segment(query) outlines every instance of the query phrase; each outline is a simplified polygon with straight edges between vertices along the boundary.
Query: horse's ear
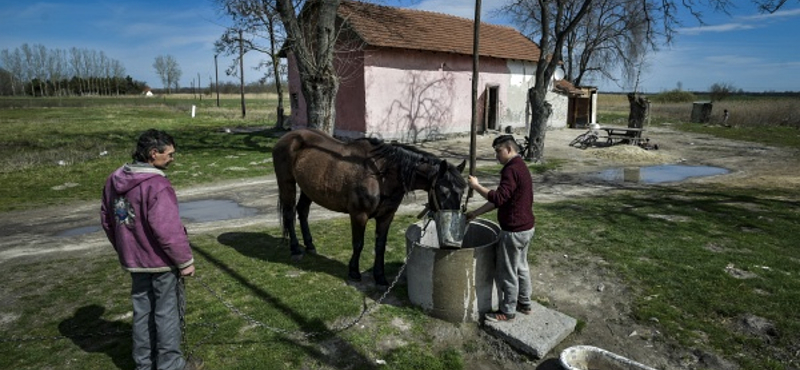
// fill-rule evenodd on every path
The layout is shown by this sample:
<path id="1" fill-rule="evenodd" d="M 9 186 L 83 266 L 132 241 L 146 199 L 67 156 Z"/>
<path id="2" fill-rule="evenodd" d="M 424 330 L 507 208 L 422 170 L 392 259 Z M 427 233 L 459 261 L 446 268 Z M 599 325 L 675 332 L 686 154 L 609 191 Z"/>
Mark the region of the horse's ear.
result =
<path id="1" fill-rule="evenodd" d="M 464 167 L 465 169 L 466 161 L 467 160 L 463 160 L 461 164 L 457 166 L 459 173 L 463 173 Z"/>
<path id="2" fill-rule="evenodd" d="M 441 160 L 443 161 L 439 162 L 438 169 L 438 176 L 441 177 L 445 176 L 447 174 L 448 168 L 448 164 L 446 160 Z"/>

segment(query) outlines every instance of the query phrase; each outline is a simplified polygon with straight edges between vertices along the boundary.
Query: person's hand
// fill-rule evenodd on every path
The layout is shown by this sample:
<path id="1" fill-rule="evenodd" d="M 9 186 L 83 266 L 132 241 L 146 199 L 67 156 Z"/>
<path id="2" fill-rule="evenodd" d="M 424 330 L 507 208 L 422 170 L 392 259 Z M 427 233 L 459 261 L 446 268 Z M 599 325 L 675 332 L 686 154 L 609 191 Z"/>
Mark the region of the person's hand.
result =
<path id="1" fill-rule="evenodd" d="M 466 214 L 465 212 L 466 223 L 469 223 L 477 217 L 473 212 L 467 212 Z"/>
<path id="2" fill-rule="evenodd" d="M 180 270 L 181 277 L 182 276 L 194 276 L 195 272 L 195 267 L 192 263 L 192 265 L 186 267 Z"/>
<path id="3" fill-rule="evenodd" d="M 478 180 L 475 176 L 471 175 L 469 175 L 468 180 L 468 184 L 470 188 L 474 189 L 480 184 Z"/>

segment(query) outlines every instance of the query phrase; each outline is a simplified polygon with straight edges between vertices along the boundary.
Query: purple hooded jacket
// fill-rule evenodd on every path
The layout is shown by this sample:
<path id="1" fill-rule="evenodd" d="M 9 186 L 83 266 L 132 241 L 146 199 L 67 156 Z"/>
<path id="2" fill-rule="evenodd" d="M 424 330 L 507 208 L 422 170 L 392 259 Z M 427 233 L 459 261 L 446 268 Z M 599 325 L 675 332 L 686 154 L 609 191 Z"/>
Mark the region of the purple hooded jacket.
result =
<path id="1" fill-rule="evenodd" d="M 147 163 L 137 163 L 123 165 L 109 176 L 104 187 L 101 209 L 101 223 L 109 240 L 117 252 L 122 267 L 129 272 L 146 273 L 165 272 L 190 266 L 194 261 L 185 228 L 180 219 L 176 193 L 162 171 Z"/>

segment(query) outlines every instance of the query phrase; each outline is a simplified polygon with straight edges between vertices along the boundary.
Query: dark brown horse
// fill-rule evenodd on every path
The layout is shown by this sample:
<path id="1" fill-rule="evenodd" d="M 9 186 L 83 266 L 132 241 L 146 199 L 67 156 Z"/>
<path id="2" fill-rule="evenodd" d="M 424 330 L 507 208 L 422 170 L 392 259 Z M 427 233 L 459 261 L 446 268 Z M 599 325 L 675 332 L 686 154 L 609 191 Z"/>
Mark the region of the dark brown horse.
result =
<path id="1" fill-rule="evenodd" d="M 316 252 L 308 225 L 308 216 L 311 203 L 316 203 L 330 210 L 349 214 L 351 221 L 352 243 L 353 252 L 349 264 L 349 279 L 360 280 L 359 260 L 363 248 L 365 227 L 369 219 L 374 218 L 376 222 L 376 240 L 373 273 L 377 285 L 388 285 L 384 272 L 384 258 L 388 231 L 394 216 L 406 193 L 420 189 L 428 192 L 429 206 L 432 210 L 458 210 L 467 181 L 460 174 L 464 167 L 464 161 L 457 167 L 429 153 L 398 144 L 388 144 L 376 139 L 360 139 L 347 143 L 335 139 L 321 131 L 305 129 L 292 131 L 284 135 L 273 148 L 273 160 L 279 191 L 284 235 L 289 234 L 291 254 L 294 259 L 298 259 L 303 255 L 294 228 L 294 218 L 297 211 L 307 254 Z M 295 206 L 297 185 L 300 189 L 300 195 Z"/>

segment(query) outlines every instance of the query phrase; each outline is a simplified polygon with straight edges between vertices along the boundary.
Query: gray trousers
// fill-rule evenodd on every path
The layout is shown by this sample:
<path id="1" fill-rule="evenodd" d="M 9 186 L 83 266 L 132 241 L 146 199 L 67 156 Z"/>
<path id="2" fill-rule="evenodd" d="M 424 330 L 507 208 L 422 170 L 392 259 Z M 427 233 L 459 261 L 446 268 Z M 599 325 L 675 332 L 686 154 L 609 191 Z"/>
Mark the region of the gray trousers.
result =
<path id="1" fill-rule="evenodd" d="M 532 287 L 528 262 L 527 258 L 530 242 L 534 234 L 535 228 L 526 231 L 516 232 L 501 231 L 496 257 L 496 267 L 497 284 L 501 294 L 500 311 L 507 314 L 512 314 L 516 313 L 517 304 L 526 305 L 531 304 Z"/>
<path id="2" fill-rule="evenodd" d="M 132 279 L 132 287 L 131 294 L 133 305 L 133 347 L 132 354 L 137 370 L 179 370 L 184 368 L 185 362 L 180 348 L 182 335 L 179 311 L 180 307 L 179 301 L 183 296 L 176 271 L 163 273 L 131 273 Z"/>

